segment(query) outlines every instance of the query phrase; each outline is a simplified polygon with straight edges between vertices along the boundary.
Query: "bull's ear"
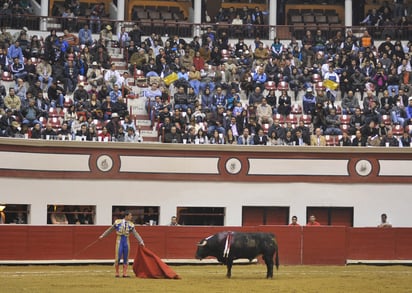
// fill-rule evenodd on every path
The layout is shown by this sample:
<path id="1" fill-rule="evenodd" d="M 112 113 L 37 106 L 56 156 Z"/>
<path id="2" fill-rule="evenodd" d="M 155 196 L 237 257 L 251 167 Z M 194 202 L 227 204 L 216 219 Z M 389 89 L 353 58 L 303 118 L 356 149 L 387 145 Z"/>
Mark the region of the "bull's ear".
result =
<path id="1" fill-rule="evenodd" d="M 202 242 L 197 244 L 197 246 L 205 246 L 207 243 L 206 239 L 205 241 L 204 239 Z"/>

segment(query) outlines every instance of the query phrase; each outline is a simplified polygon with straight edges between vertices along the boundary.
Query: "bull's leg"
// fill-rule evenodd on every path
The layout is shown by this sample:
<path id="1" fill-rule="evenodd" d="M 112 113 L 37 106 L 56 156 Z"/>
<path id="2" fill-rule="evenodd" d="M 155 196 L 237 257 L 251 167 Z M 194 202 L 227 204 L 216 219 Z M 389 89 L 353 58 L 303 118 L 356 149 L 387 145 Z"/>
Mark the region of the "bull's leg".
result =
<path id="1" fill-rule="evenodd" d="M 267 278 L 273 278 L 273 266 L 274 264 L 273 259 L 273 255 L 263 255 L 263 258 L 267 267 Z"/>
<path id="2" fill-rule="evenodd" d="M 231 278 L 231 271 L 233 263 L 233 260 L 232 259 L 228 259 L 227 262 L 227 276 L 226 274 L 227 278 Z"/>

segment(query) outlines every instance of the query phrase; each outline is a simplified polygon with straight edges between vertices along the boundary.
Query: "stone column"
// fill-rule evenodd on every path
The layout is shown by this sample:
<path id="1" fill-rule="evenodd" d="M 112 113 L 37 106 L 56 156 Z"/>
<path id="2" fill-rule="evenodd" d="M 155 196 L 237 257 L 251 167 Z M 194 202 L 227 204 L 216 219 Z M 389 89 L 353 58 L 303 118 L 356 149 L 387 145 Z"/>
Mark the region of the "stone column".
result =
<path id="1" fill-rule="evenodd" d="M 276 34 L 277 15 L 277 0 L 270 0 L 269 3 L 269 40 L 273 40 L 275 38 Z"/>
<path id="2" fill-rule="evenodd" d="M 353 11 L 352 12 L 353 7 L 352 4 L 352 0 L 345 0 L 345 10 L 344 8 L 345 14 L 345 21 L 344 25 L 347 27 L 351 27 L 353 25 L 352 22 L 352 17 Z"/>

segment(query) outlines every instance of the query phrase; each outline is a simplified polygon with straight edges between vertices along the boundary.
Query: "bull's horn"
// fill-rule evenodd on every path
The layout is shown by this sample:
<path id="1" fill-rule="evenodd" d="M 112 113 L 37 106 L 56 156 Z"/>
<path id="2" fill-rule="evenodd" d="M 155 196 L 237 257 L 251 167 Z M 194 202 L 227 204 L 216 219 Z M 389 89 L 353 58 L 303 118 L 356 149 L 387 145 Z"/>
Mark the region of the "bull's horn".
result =
<path id="1" fill-rule="evenodd" d="M 197 244 L 197 246 L 205 246 L 207 243 L 206 239 L 205 241 L 204 239 L 202 242 Z"/>

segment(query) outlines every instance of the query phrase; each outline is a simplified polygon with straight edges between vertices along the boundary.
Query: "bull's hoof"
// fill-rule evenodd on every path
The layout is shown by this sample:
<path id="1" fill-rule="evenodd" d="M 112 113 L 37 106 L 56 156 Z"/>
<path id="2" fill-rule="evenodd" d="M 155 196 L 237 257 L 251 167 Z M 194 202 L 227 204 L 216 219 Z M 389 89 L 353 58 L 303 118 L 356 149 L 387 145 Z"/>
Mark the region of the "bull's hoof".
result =
<path id="1" fill-rule="evenodd" d="M 231 277 L 231 275 L 226 275 L 226 276 L 229 280 Z"/>

